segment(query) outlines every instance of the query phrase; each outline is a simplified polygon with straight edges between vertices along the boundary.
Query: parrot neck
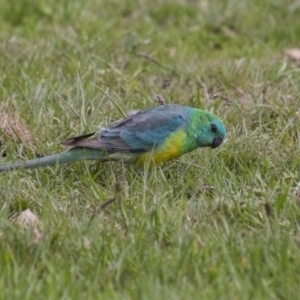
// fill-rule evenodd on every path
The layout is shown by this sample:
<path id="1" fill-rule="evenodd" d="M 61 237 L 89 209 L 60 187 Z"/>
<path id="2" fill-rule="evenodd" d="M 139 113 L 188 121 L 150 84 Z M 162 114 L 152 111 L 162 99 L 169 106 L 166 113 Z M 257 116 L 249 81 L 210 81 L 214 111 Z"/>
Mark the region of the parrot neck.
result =
<path id="1" fill-rule="evenodd" d="M 202 144 L 202 139 L 199 139 L 199 133 L 204 126 L 207 122 L 207 118 L 206 117 L 203 113 L 203 111 L 196 109 L 191 109 L 191 112 L 189 112 L 190 116 L 189 117 L 189 122 L 187 130 L 187 137 L 188 135 L 187 141 L 187 145 L 186 145 L 188 152 L 192 151 L 200 147 L 206 146 Z"/>

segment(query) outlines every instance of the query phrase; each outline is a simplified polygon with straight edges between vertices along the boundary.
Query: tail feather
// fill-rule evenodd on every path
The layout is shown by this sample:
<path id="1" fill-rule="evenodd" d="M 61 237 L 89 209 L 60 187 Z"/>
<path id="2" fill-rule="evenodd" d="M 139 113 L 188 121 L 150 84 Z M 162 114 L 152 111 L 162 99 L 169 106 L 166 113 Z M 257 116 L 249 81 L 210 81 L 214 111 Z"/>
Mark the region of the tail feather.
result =
<path id="1" fill-rule="evenodd" d="M 73 148 L 68 151 L 39 158 L 30 160 L 23 162 L 12 163 L 0 165 L 0 172 L 14 170 L 22 168 L 29 169 L 55 165 L 68 163 L 83 160 L 99 160 L 103 162 L 108 160 L 109 158 L 106 152 L 92 149 L 82 148 Z"/>

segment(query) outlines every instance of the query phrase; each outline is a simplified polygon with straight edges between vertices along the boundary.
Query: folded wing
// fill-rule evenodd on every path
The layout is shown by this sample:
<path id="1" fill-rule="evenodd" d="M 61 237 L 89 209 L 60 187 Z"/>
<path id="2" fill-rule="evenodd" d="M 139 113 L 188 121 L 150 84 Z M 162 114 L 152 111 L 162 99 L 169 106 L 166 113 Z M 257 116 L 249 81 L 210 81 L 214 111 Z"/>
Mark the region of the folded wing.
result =
<path id="1" fill-rule="evenodd" d="M 145 152 L 161 145 L 168 136 L 179 129 L 187 126 L 187 114 L 184 110 L 184 107 L 176 105 L 163 105 L 146 110 L 140 111 L 114 124 L 110 127 L 97 132 L 84 135 L 69 139 L 62 142 L 63 145 L 74 147 L 84 147 L 93 149 L 104 150 L 108 152 L 122 151 L 125 152 Z"/>

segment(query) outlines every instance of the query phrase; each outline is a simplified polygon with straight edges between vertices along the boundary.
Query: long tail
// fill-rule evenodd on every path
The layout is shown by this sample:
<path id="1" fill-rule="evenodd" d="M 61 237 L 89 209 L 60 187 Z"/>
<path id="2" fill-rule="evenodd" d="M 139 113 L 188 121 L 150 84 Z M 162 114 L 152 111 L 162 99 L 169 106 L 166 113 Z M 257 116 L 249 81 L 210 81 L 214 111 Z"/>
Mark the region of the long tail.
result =
<path id="1" fill-rule="evenodd" d="M 29 169 L 42 167 L 47 166 L 51 166 L 59 164 L 63 164 L 83 160 L 98 160 L 103 162 L 108 160 L 110 158 L 105 151 L 101 151 L 92 149 L 84 148 L 73 148 L 64 152 L 43 157 L 26 161 L 25 162 L 11 163 L 0 165 L 0 172 L 5 171 L 9 171 L 18 169 L 22 168 Z"/>

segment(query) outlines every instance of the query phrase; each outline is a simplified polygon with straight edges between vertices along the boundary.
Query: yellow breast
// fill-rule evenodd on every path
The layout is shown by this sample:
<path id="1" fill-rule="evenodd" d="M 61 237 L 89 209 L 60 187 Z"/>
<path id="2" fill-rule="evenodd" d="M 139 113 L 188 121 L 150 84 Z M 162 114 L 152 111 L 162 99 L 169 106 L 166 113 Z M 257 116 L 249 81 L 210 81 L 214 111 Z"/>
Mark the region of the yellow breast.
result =
<path id="1" fill-rule="evenodd" d="M 154 148 L 153 150 L 141 155 L 137 161 L 137 165 L 142 165 L 147 161 L 149 161 L 157 165 L 161 164 L 164 161 L 175 159 L 179 157 L 183 154 L 182 149 L 183 151 L 183 147 L 186 137 L 186 133 L 183 129 L 170 134 L 168 138 L 166 138 L 163 144 L 157 148 Z"/>

